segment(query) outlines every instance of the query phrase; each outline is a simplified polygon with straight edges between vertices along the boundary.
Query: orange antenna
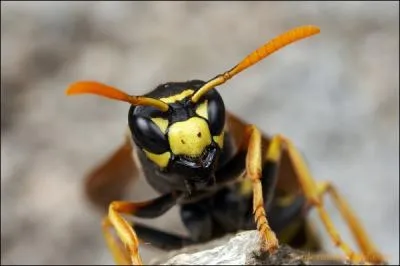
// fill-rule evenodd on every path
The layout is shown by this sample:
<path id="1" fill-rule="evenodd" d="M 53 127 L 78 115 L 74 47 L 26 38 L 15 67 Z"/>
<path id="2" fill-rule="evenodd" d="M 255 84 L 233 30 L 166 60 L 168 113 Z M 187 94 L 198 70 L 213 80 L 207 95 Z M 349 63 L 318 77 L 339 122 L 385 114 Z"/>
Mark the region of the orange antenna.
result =
<path id="1" fill-rule="evenodd" d="M 113 99 L 127 102 L 133 105 L 139 105 L 152 106 L 157 108 L 164 112 L 169 109 L 169 105 L 157 99 L 150 98 L 142 96 L 135 96 L 129 95 L 115 88 L 111 87 L 107 85 L 92 81 L 83 81 L 72 84 L 66 91 L 66 95 L 74 95 L 78 94 L 89 93 L 94 94 Z"/>
<path id="2" fill-rule="evenodd" d="M 219 75 L 206 83 L 191 97 L 192 102 L 197 102 L 200 98 L 204 94 L 216 86 L 223 84 L 234 76 L 265 58 L 269 55 L 287 45 L 321 32 L 319 28 L 311 25 L 308 25 L 295 28 L 284 33 L 276 37 L 254 51 L 243 59 L 243 60 L 230 70 L 224 73 Z"/>

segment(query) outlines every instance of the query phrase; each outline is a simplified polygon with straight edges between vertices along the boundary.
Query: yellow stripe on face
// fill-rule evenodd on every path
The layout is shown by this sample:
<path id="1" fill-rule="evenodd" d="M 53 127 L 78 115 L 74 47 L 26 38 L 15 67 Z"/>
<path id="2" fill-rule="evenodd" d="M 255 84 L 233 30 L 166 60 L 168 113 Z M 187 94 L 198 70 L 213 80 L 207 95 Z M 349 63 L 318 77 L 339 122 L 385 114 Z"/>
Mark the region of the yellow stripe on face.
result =
<path id="1" fill-rule="evenodd" d="M 160 100 L 166 103 L 173 103 L 181 100 L 193 94 L 194 92 L 193 90 L 187 89 L 189 90 L 185 90 L 178 94 L 163 98 L 160 98 Z"/>
<path id="2" fill-rule="evenodd" d="M 161 131 L 165 134 L 168 126 L 168 120 L 163 118 L 159 118 L 160 117 L 156 118 L 151 118 L 152 121 L 159 127 Z"/>
<path id="3" fill-rule="evenodd" d="M 169 132 L 168 134 L 171 151 L 176 155 L 183 155 L 195 157 L 201 155 L 206 147 L 211 144 L 212 140 L 209 128 L 207 123 L 204 119 L 197 117 L 193 117 L 185 121 L 177 122 L 173 124 L 169 128 Z"/>
<path id="4" fill-rule="evenodd" d="M 207 100 L 205 101 L 198 106 L 196 110 L 197 115 L 198 115 L 208 120 L 208 102 Z"/>
<path id="5" fill-rule="evenodd" d="M 223 148 L 224 136 L 224 131 L 222 131 L 222 133 L 218 136 L 213 136 L 213 139 L 218 145 L 221 149 Z"/>
<path id="6" fill-rule="evenodd" d="M 148 159 L 149 159 L 159 166 L 159 167 L 164 168 L 168 165 L 169 160 L 171 156 L 171 154 L 170 152 L 166 152 L 161 154 L 155 154 L 143 149 Z"/>

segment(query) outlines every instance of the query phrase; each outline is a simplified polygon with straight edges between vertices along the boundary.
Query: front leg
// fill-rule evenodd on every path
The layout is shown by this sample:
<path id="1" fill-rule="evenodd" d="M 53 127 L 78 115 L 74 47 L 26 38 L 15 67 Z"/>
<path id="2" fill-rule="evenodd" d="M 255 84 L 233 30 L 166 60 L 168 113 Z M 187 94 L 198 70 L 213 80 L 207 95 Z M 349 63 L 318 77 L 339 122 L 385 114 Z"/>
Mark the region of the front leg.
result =
<path id="1" fill-rule="evenodd" d="M 246 166 L 246 177 L 252 182 L 253 194 L 253 209 L 254 217 L 257 227 L 260 232 L 263 239 L 265 241 L 263 249 L 269 252 L 273 252 L 276 251 L 279 245 L 277 237 L 269 225 L 264 207 L 263 190 L 261 181 L 262 173 L 262 137 L 260 132 L 254 125 L 249 125 L 245 131 L 244 141 L 241 146 L 242 151 L 243 150 L 247 149 Z"/>
<path id="2" fill-rule="evenodd" d="M 110 204 L 108 215 L 103 221 L 103 232 L 109 248 L 110 249 L 117 264 L 125 264 L 142 265 L 142 261 L 138 251 L 139 241 L 133 226 L 121 214 L 127 214 L 134 215 L 138 217 L 149 218 L 157 217 L 163 214 L 175 205 L 182 195 L 177 193 L 170 193 L 152 200 L 136 203 L 131 202 L 115 201 Z M 125 246 L 125 250 L 121 245 L 117 243 L 110 231 L 111 227 L 114 227 L 119 238 Z"/>

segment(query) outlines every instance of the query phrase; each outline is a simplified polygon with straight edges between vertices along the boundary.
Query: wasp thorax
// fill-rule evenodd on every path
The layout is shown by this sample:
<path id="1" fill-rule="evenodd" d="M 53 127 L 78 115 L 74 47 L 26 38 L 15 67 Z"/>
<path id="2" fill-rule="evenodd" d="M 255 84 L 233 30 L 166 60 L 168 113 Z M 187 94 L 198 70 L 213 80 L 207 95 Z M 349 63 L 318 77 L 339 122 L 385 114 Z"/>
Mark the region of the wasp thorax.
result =
<path id="1" fill-rule="evenodd" d="M 200 156 L 204 152 L 206 147 L 212 143 L 212 137 L 207 123 L 204 119 L 197 117 L 193 117 L 187 120 L 178 122 L 171 125 L 169 129 L 168 136 L 170 147 L 173 154 L 177 155 L 181 155 L 191 157 L 196 157 Z"/>

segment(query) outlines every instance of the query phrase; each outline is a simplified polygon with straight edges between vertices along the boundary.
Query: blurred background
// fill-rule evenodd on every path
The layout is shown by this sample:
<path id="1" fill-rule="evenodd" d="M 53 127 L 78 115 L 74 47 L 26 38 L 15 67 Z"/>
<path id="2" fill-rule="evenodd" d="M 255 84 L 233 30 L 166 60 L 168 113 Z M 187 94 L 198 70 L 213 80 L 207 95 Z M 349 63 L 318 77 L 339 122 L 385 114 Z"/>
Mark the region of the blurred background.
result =
<path id="1" fill-rule="evenodd" d="M 399 262 L 399 2 L 61 2 L 15 2 L 1 1 L 1 264 L 113 264 L 112 258 L 103 241 L 100 228 L 101 214 L 86 201 L 83 192 L 83 178 L 93 167 L 106 158 L 123 140 L 129 105 L 94 96 L 66 97 L 64 91 L 69 84 L 77 80 L 90 79 L 110 84 L 133 94 L 143 94 L 163 82 L 210 78 L 230 68 L 250 52 L 268 40 L 293 27 L 305 24 L 316 24 L 322 29 L 320 34 L 287 47 L 233 79 L 220 89 L 227 108 L 235 114 L 270 134 L 281 133 L 292 139 L 305 155 L 316 180 L 332 180 L 359 216 L 374 241 L 393 264 Z M 175 207 L 162 217 L 148 222 L 152 225 L 174 232 L 184 231 Z M 145 200 L 154 195 L 142 178 L 129 197 L 134 200 Z M 332 204 L 328 201 L 328 209 L 345 240 L 350 241 L 349 231 Z M 143 245 L 141 249 L 144 261 L 160 256 L 162 252 Z M 325 233 L 321 231 L 329 250 L 336 252 Z"/>

